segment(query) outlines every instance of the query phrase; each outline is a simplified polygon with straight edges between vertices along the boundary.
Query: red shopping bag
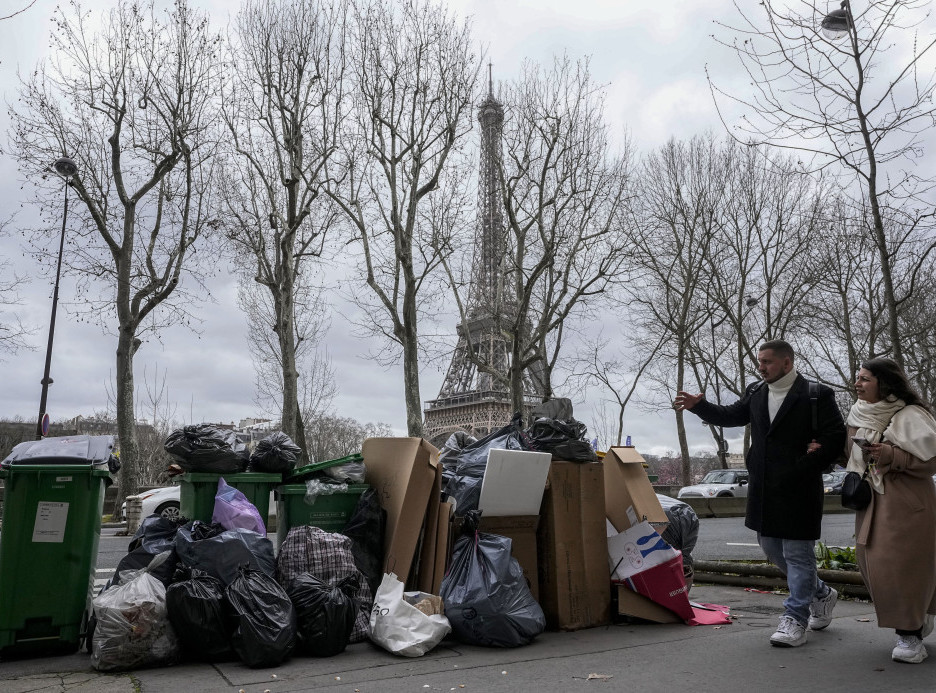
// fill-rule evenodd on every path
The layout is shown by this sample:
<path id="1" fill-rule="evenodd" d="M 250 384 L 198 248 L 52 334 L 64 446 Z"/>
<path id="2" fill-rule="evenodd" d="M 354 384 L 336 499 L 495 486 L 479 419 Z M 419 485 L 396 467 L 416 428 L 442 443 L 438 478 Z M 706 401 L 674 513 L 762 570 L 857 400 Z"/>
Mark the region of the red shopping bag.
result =
<path id="1" fill-rule="evenodd" d="M 694 618 L 694 613 L 688 598 L 688 588 L 684 579 L 681 553 L 677 552 L 676 556 L 658 565 L 648 568 L 629 577 L 624 581 L 630 588 L 672 611 L 684 620 L 688 621 Z"/>

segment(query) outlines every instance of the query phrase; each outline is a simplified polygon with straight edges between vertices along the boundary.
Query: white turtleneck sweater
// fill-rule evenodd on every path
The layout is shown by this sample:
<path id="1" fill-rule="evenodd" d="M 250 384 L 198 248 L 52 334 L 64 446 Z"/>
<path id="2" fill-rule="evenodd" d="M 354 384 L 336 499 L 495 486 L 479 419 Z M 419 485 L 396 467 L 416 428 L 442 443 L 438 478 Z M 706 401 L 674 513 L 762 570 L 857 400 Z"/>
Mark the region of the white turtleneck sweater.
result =
<path id="1" fill-rule="evenodd" d="M 783 376 L 773 383 L 768 383 L 768 406 L 769 418 L 772 423 L 784 400 L 791 388 L 798 375 L 794 367 L 790 372 Z"/>

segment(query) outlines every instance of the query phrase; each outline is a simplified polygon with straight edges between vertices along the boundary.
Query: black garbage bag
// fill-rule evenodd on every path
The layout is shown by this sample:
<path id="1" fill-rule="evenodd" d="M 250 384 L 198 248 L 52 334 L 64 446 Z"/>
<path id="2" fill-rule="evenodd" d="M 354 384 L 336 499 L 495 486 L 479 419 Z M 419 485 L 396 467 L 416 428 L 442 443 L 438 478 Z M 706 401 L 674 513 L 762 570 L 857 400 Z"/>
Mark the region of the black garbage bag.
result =
<path id="1" fill-rule="evenodd" d="M 233 430 L 223 430 L 208 424 L 195 424 L 173 431 L 167 438 L 164 445 L 165 450 L 182 469 L 187 472 L 237 473 L 245 471 L 249 456 L 246 444 L 239 442 Z"/>
<path id="2" fill-rule="evenodd" d="M 107 586 L 119 584 L 121 573 L 148 567 L 155 556 L 170 550 L 169 558 L 151 570 L 150 574 L 168 587 L 173 581 L 173 575 L 179 560 L 174 549 L 174 538 L 182 523 L 153 514 L 144 519 L 129 543 L 128 548 L 129 553 L 120 560 Z"/>
<path id="3" fill-rule="evenodd" d="M 353 597 L 359 586 L 357 576 L 349 576 L 332 584 L 326 583 L 310 573 L 301 573 L 287 585 L 286 591 L 296 610 L 299 648 L 306 654 L 322 657 L 334 656 L 344 651 L 349 643 L 359 608 Z"/>
<path id="4" fill-rule="evenodd" d="M 509 424 L 481 439 L 463 448 L 457 458 L 454 474 L 445 485 L 444 489 L 447 494 L 456 501 L 456 515 L 461 516 L 469 511 L 478 509 L 480 498 L 481 484 L 486 467 L 489 449 L 498 449 L 521 450 L 525 448 L 521 440 L 522 420 L 518 413 Z"/>
<path id="5" fill-rule="evenodd" d="M 295 468 L 302 456 L 302 450 L 284 432 L 275 432 L 257 442 L 254 452 L 250 457 L 249 466 L 251 471 L 270 473 L 285 473 Z"/>
<path id="6" fill-rule="evenodd" d="M 352 540 L 351 550 L 358 570 L 362 573 L 371 589 L 371 593 L 375 595 L 383 578 L 384 539 L 387 519 L 387 513 L 380 505 L 376 489 L 370 488 L 361 494 L 356 507 L 342 533 Z"/>
<path id="7" fill-rule="evenodd" d="M 465 516 L 464 533 L 455 543 L 450 569 L 442 581 L 439 595 L 445 604 L 445 615 L 449 619 L 455 636 L 464 643 L 485 646 L 514 647 L 528 644 L 537 635 L 544 631 L 546 623 L 544 613 L 530 591 L 517 560 L 511 556 L 512 543 L 509 538 L 477 531 L 480 511 L 471 511 Z"/>
<path id="8" fill-rule="evenodd" d="M 523 434 L 523 440 L 526 446 L 531 450 L 550 452 L 555 460 L 560 460 L 580 462 L 596 462 L 598 458 L 590 443 L 586 440 L 587 428 L 584 424 L 574 419 L 564 420 L 551 419 L 543 417 L 535 420 Z"/>
<path id="9" fill-rule="evenodd" d="M 270 576 L 274 576 L 276 566 L 272 542 L 264 536 L 250 530 L 239 528 L 223 531 L 219 534 L 201 539 L 194 537 L 200 532 L 197 523 L 193 531 L 191 524 L 181 527 L 176 535 L 174 544 L 179 560 L 187 567 L 201 570 L 218 579 L 227 587 L 238 577 L 240 567 L 245 564 Z"/>
<path id="10" fill-rule="evenodd" d="M 182 580 L 174 583 L 166 589 L 166 602 L 169 620 L 179 639 L 184 657 L 192 660 L 212 662 L 232 659 L 234 655 L 230 640 L 233 629 L 233 613 L 225 595 L 224 587 L 220 581 L 200 570 L 183 569 L 180 573 L 187 574 Z"/>
<path id="11" fill-rule="evenodd" d="M 234 650 L 243 663 L 252 668 L 257 668 L 278 666 L 290 656 L 296 644 L 296 613 L 290 598 L 279 584 L 271 577 L 260 571 L 254 570 L 245 565 L 238 568 L 238 575 L 225 591 L 234 614 L 234 628 L 231 641 Z"/>
<path id="12" fill-rule="evenodd" d="M 535 420 L 539 418 L 546 418 L 560 420 L 573 420 L 573 408 L 570 398 L 553 398 L 543 402 L 539 403 L 531 410 L 530 415 L 531 420 Z"/>
<path id="13" fill-rule="evenodd" d="M 687 578 L 692 575 L 694 561 L 691 553 L 697 542 L 699 531 L 699 519 L 693 508 L 684 502 L 661 494 L 656 494 L 670 523 L 660 536 L 671 546 L 682 552 L 684 574 Z"/>
<path id="14" fill-rule="evenodd" d="M 217 536 L 226 531 L 224 526 L 220 523 L 215 522 L 211 523 L 205 523 L 195 520 L 188 527 L 191 532 L 192 539 L 197 541 L 211 538 Z"/>

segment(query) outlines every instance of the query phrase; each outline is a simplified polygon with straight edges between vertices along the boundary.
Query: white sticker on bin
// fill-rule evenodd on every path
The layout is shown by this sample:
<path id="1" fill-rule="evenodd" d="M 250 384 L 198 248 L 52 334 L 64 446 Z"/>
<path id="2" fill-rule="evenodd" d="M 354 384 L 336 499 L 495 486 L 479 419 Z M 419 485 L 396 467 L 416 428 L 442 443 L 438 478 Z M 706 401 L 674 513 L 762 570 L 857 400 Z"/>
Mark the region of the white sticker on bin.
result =
<path id="1" fill-rule="evenodd" d="M 65 502 L 48 502 L 40 501 L 38 505 L 32 538 L 32 543 L 63 543 L 65 534 L 69 504 Z"/>
<path id="2" fill-rule="evenodd" d="M 60 483 L 65 482 L 71 482 L 74 478 L 70 476 L 64 476 L 62 477 L 56 477 L 55 481 Z"/>

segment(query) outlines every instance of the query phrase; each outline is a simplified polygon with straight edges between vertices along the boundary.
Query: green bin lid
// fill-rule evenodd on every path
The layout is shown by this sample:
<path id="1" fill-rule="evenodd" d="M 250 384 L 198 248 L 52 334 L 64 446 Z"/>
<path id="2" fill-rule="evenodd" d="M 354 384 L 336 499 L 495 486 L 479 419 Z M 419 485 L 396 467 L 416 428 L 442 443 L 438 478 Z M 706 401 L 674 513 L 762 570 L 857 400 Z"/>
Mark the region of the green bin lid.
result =
<path id="1" fill-rule="evenodd" d="M 289 474 L 284 477 L 284 483 L 293 483 L 302 481 L 316 473 L 331 467 L 342 465 L 347 463 L 364 461 L 361 453 L 356 453 L 344 457 L 311 464 L 295 469 Z"/>

